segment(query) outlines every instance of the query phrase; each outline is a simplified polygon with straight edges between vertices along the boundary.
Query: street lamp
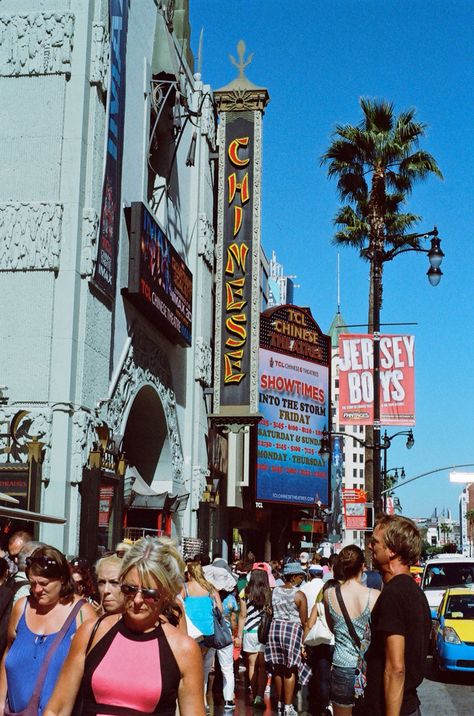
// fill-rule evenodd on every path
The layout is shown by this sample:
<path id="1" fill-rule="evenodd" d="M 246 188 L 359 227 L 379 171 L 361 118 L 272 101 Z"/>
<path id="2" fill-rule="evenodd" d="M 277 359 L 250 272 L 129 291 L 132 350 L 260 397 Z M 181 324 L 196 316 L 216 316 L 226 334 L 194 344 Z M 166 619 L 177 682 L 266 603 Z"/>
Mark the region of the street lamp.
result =
<path id="1" fill-rule="evenodd" d="M 410 449 L 414 446 L 415 441 L 412 429 L 404 431 L 399 431 L 389 436 L 386 430 L 381 443 L 380 441 L 377 447 L 376 443 L 370 443 L 361 439 L 356 436 L 346 432 L 328 431 L 325 426 L 322 432 L 322 436 L 320 440 L 320 448 L 318 452 L 319 456 L 324 460 L 329 459 L 331 451 L 331 437 L 334 436 L 348 437 L 359 444 L 366 449 L 374 450 L 383 450 L 384 454 L 383 465 L 383 474 L 379 476 L 380 483 L 383 483 L 383 489 L 381 484 L 379 486 L 380 492 L 380 504 L 378 508 L 374 504 L 376 514 L 380 513 L 382 506 L 382 488 L 384 492 L 383 505 L 385 510 L 386 504 L 386 490 L 385 481 L 387 473 L 387 452 L 394 438 L 402 435 L 407 436 L 406 445 L 406 449 Z M 405 474 L 404 468 L 391 468 L 397 470 L 402 469 L 401 477 L 404 478 Z M 380 458 L 379 460 L 379 471 L 380 469 Z"/>
<path id="2" fill-rule="evenodd" d="M 383 493 L 382 491 L 383 498 L 384 512 L 388 511 L 387 510 L 387 498 L 392 495 L 391 488 L 398 482 L 399 478 L 404 479 L 406 475 L 404 467 L 397 467 L 393 468 L 385 469 L 382 477 Z M 400 505 L 399 497 L 394 497 L 394 505 Z M 389 474 L 393 472 L 393 479 Z"/>
<path id="3" fill-rule="evenodd" d="M 380 317 L 382 290 L 382 265 L 401 254 L 413 251 L 427 254 L 430 265 L 427 274 L 430 284 L 435 287 L 439 284 L 442 274 L 440 267 L 444 254 L 440 247 L 441 241 L 438 237 L 438 231 L 435 226 L 433 231 L 408 235 L 402 238 L 407 242 L 415 242 L 419 239 L 431 237 L 431 249 L 425 249 L 419 246 L 410 246 L 406 248 L 396 246 L 387 250 L 380 241 L 376 242 L 366 254 L 370 261 L 374 287 L 373 295 L 371 328 L 373 333 L 373 370 L 374 374 L 373 383 L 373 448 L 374 453 L 373 468 L 373 497 L 375 514 L 381 511 L 382 506 L 381 483 L 381 468 L 380 451 L 383 447 L 380 438 L 381 426 L 380 417 Z M 387 239 L 398 238 L 393 236 L 386 236 Z"/>

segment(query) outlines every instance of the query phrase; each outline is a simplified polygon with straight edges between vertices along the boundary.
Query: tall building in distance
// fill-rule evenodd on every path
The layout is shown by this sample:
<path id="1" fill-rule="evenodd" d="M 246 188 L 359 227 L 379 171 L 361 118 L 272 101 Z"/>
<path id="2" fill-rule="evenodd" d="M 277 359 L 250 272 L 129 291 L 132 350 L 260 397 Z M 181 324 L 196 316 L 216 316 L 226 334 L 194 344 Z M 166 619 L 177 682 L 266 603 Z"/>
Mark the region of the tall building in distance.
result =
<path id="1" fill-rule="evenodd" d="M 294 275 L 285 275 L 283 265 L 277 261 L 276 252 L 272 250 L 272 256 L 269 262 L 268 287 L 268 299 L 267 308 L 275 307 L 279 305 L 294 304 L 294 289 L 300 287 L 292 281 L 297 277 Z"/>
<path id="2" fill-rule="evenodd" d="M 342 465 L 342 489 L 365 489 L 365 450 L 363 446 L 351 437 L 352 435 L 360 441 L 365 441 L 365 427 L 356 425 L 352 426 L 340 425 L 338 408 L 339 402 L 339 334 L 348 333 L 349 330 L 340 311 L 339 306 L 328 332 L 331 339 L 331 353 L 332 357 L 331 376 L 331 394 L 332 398 L 331 413 L 331 431 L 345 433 L 343 440 Z M 362 547 L 364 546 L 364 532 L 359 530 L 348 530 L 344 528 L 342 534 L 342 545 L 349 544 L 357 544 Z"/>

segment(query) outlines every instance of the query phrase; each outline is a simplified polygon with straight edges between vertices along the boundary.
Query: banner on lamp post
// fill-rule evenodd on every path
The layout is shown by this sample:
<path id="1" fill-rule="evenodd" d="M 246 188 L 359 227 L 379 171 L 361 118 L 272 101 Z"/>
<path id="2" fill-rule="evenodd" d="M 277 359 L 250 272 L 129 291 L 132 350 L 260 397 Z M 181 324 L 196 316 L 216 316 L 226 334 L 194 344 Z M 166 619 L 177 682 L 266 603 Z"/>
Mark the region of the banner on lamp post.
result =
<path id="1" fill-rule="evenodd" d="M 353 489 L 343 488 L 342 492 L 343 496 L 344 516 L 345 528 L 355 530 L 367 530 L 367 514 L 366 510 L 367 494 L 363 489 Z"/>
<path id="2" fill-rule="evenodd" d="M 369 334 L 340 334 L 339 339 L 339 421 L 340 425 L 372 425 L 374 412 L 373 407 L 373 336 Z M 411 426 L 415 425 L 414 373 L 414 336 L 404 335 L 381 335 L 380 341 L 380 420 L 382 425 L 396 425 Z"/>

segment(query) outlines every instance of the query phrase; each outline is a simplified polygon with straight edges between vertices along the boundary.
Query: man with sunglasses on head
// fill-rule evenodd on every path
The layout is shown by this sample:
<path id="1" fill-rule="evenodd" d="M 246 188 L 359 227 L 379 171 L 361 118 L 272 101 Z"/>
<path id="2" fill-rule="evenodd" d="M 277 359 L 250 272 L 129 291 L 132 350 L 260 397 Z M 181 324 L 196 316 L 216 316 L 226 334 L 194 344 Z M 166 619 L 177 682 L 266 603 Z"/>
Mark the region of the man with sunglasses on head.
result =
<path id="1" fill-rule="evenodd" d="M 8 548 L 7 552 L 0 552 L 0 556 L 4 557 L 8 563 L 10 576 L 15 575 L 18 570 L 18 557 L 20 552 L 24 546 L 26 544 L 32 540 L 32 535 L 24 530 L 13 532 L 8 541 Z"/>

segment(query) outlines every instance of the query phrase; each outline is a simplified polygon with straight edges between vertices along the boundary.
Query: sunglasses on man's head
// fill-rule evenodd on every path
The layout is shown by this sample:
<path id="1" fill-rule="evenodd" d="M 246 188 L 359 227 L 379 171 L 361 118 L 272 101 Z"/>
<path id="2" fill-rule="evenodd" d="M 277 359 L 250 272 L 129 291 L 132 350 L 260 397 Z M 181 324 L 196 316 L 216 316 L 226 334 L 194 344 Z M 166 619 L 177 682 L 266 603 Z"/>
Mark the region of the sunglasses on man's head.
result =
<path id="1" fill-rule="evenodd" d="M 144 601 L 159 601 L 161 593 L 159 589 L 137 587 L 137 586 L 125 583 L 121 583 L 121 589 L 122 593 L 127 597 L 135 598 L 138 592 L 140 592 Z"/>

